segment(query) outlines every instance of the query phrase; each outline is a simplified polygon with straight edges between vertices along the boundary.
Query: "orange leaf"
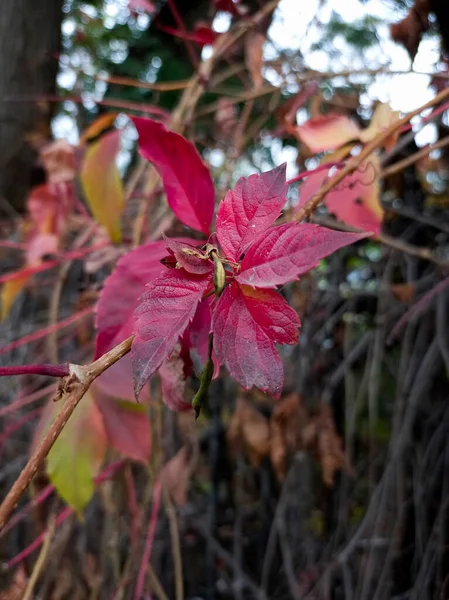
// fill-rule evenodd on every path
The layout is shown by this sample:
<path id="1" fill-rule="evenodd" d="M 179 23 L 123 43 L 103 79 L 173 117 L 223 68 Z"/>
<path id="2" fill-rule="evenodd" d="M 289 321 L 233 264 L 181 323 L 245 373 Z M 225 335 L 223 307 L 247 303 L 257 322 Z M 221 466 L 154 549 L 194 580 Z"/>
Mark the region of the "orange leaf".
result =
<path id="1" fill-rule="evenodd" d="M 118 244 L 121 240 L 121 217 L 124 206 L 124 190 L 116 164 L 116 159 L 120 146 L 120 134 L 117 130 L 100 137 L 99 141 L 92 143 L 86 150 L 80 176 L 86 199 L 96 220 L 107 230 L 112 241 Z"/>
<path id="2" fill-rule="evenodd" d="M 25 286 L 29 278 L 29 276 L 24 275 L 23 277 L 19 277 L 8 281 L 3 284 L 1 291 L 1 307 L 0 322 L 4 320 L 7 316 L 16 298 L 20 292 Z"/>
<path id="3" fill-rule="evenodd" d="M 118 112 L 111 112 L 102 115 L 93 121 L 89 127 L 83 132 L 80 138 L 80 146 L 81 146 L 94 139 L 98 137 L 107 130 L 112 127 L 118 115 Z"/>

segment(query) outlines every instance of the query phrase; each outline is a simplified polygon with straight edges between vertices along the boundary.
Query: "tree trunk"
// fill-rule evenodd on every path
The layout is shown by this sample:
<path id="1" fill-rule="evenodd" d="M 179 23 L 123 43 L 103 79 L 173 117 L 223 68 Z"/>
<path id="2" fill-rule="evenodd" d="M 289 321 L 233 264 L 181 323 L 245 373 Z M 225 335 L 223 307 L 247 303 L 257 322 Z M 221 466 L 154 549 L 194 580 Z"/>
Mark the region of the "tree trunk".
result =
<path id="1" fill-rule="evenodd" d="M 0 213 L 4 213 L 9 206 L 21 211 L 30 187 L 39 181 L 42 172 L 37 163 L 37 155 L 34 144 L 50 137 L 50 123 L 53 105 L 38 98 L 55 92 L 61 37 L 61 29 L 63 0 L 0 0 Z"/>
<path id="2" fill-rule="evenodd" d="M 442 39 L 442 44 L 447 54 L 449 54 L 449 12 L 448 7 L 447 0 L 430 0 L 430 6 L 431 10 L 435 13 L 437 20 Z"/>

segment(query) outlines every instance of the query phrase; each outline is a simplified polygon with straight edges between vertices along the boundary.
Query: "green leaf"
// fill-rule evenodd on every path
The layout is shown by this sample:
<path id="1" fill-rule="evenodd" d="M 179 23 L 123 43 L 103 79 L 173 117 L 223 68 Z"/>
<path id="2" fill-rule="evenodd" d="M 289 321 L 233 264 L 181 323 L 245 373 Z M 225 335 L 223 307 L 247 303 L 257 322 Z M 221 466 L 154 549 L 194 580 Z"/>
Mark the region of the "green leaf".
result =
<path id="1" fill-rule="evenodd" d="M 94 493 L 94 479 L 103 463 L 107 444 L 106 435 L 101 414 L 91 395 L 88 391 L 73 413 L 50 452 L 47 459 L 47 473 L 58 493 L 80 515 Z M 62 404 L 58 402 L 54 417 L 61 410 Z"/>
<path id="2" fill-rule="evenodd" d="M 87 148 L 81 170 L 80 177 L 86 199 L 95 219 L 104 226 L 113 242 L 118 244 L 121 240 L 121 217 L 124 206 L 124 190 L 116 164 L 116 159 L 120 146 L 120 131 L 114 131 L 101 137 L 99 141 L 93 143 Z"/>

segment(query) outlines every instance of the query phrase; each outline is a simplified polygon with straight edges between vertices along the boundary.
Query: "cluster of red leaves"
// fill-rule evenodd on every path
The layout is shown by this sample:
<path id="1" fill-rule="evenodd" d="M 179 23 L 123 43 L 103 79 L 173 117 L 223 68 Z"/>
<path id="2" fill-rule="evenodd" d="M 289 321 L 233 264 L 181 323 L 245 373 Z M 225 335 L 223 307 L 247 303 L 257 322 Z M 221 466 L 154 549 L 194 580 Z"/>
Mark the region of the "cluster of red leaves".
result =
<path id="1" fill-rule="evenodd" d="M 188 408 L 183 398 L 183 383 L 192 369 L 192 352 L 205 361 L 209 334 L 213 333 L 213 347 L 216 363 L 225 365 L 233 377 L 246 389 L 256 387 L 279 398 L 283 384 L 283 365 L 274 344 L 297 344 L 300 319 L 276 289 L 315 267 L 320 260 L 340 248 L 363 238 L 368 234 L 338 232 L 309 224 L 288 223 L 274 225 L 286 203 L 287 187 L 284 165 L 262 174 L 240 179 L 219 205 L 216 222 L 216 235 L 210 235 L 214 208 L 214 193 L 211 177 L 194 147 L 182 137 L 149 119 L 135 118 L 141 154 L 153 163 L 162 177 L 168 203 L 177 217 L 185 224 L 209 236 L 209 243 L 202 245 L 190 239 L 170 239 L 145 245 L 127 254 L 105 284 L 97 311 L 97 355 L 101 354 L 133 333 L 132 364 L 135 395 L 139 394 L 151 376 L 159 370 L 168 392 L 163 399 L 174 409 Z M 225 268 L 225 287 L 219 298 L 214 298 L 214 252 Z M 112 368 L 102 378 L 107 380 L 114 375 Z M 120 369 L 120 377 L 124 377 L 123 364 Z"/>

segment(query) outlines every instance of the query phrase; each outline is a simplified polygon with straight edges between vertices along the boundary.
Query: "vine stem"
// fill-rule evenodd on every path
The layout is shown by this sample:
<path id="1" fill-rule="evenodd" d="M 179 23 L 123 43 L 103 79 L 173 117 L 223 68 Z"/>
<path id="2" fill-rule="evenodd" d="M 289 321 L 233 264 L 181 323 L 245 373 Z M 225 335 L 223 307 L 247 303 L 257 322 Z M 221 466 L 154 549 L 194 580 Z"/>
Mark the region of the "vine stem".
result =
<path id="1" fill-rule="evenodd" d="M 70 375 L 69 366 L 68 364 L 62 364 L 58 365 L 50 364 L 28 364 L 28 365 L 0 367 L 0 377 L 26 374 L 35 375 L 39 375 L 62 378 Z"/>
<path id="2" fill-rule="evenodd" d="M 61 380 L 57 398 L 67 395 L 64 405 L 43 439 L 28 461 L 0 506 L 0 531 L 4 528 L 9 518 L 38 470 L 56 441 L 76 407 L 96 378 L 125 355 L 130 352 L 133 336 L 132 336 L 89 365 L 69 365 L 70 375 Z"/>
<path id="3" fill-rule="evenodd" d="M 435 105 L 449 98 L 449 88 L 446 88 L 435 96 L 435 97 L 418 108 L 408 113 L 403 117 L 395 122 L 379 134 L 369 143 L 363 148 L 359 154 L 348 161 L 345 166 L 337 174 L 322 185 L 318 191 L 298 212 L 294 220 L 301 221 L 310 216 L 315 210 L 330 190 L 347 176 L 354 172 L 366 158 L 382 145 L 385 141 L 399 129 L 410 122 L 413 117 L 419 115 L 422 111 Z"/>

